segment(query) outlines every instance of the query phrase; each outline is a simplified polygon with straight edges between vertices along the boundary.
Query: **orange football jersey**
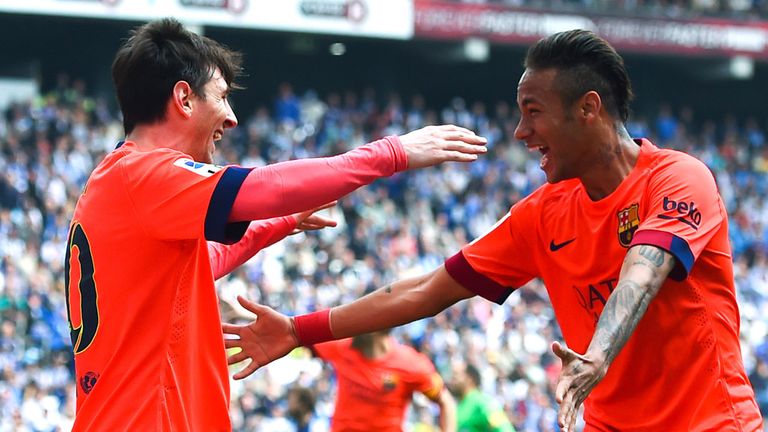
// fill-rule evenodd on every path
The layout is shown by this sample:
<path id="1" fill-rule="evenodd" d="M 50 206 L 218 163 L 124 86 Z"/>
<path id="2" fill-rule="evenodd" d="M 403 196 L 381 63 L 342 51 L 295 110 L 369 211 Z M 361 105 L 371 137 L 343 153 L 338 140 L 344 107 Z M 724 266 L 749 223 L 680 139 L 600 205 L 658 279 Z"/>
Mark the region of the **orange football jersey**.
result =
<path id="1" fill-rule="evenodd" d="M 206 239 L 231 244 L 241 237 L 249 223 L 227 223 L 229 212 L 238 190 L 249 170 L 237 167 L 222 167 L 194 162 L 187 155 L 171 149 L 140 151 L 133 142 L 126 142 L 106 157 L 93 172 L 75 209 L 69 237 L 66 266 L 66 287 L 77 382 L 77 410 L 74 430 L 195 431 L 230 431 L 228 372 L 217 300 Z"/>
<path id="2" fill-rule="evenodd" d="M 705 165 L 685 153 L 659 149 L 647 140 L 636 140 L 641 149 L 635 168 L 613 193 L 598 201 L 591 201 L 579 179 L 545 185 L 519 202 L 486 234 L 469 244 L 458 254 L 446 261 L 446 269 L 461 285 L 490 300 L 500 303 L 516 288 L 537 277 L 543 280 L 568 347 L 582 354 L 586 351 L 605 303 L 616 286 L 627 247 L 640 244 L 654 245 L 673 253 L 678 263 L 602 380 L 585 401 L 586 431 L 761 431 L 761 417 L 742 363 L 739 341 L 739 315 L 735 296 L 726 211 L 717 190 L 714 178 Z"/>
<path id="3" fill-rule="evenodd" d="M 405 413 L 414 392 L 420 392 L 436 401 L 443 387 L 443 382 L 429 358 L 409 347 L 390 339 L 391 349 L 384 356 L 373 359 L 366 358 L 358 350 L 351 348 L 352 338 L 313 345 L 313 350 L 319 357 L 333 365 L 337 379 L 337 399 L 331 426 L 332 431 L 362 432 L 366 431 L 401 432 Z"/>

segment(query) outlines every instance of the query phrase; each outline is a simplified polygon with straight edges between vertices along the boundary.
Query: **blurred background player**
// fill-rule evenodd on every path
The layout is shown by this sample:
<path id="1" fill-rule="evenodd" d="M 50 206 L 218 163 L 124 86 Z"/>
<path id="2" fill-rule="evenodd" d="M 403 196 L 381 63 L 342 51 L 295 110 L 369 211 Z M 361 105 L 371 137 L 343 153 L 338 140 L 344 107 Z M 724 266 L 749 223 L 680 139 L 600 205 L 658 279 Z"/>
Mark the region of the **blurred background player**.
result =
<path id="1" fill-rule="evenodd" d="M 427 357 L 408 346 L 402 344 L 390 335 L 390 330 L 386 330 L 356 336 L 352 338 L 313 345 L 312 350 L 317 356 L 332 365 L 336 375 L 337 387 L 337 396 L 330 429 L 335 432 L 364 432 L 369 431 L 402 432 L 406 413 L 415 392 L 421 393 L 438 406 L 440 430 L 444 432 L 456 432 L 456 409 L 455 402 L 433 364 Z"/>
<path id="2" fill-rule="evenodd" d="M 451 382 L 451 387 L 460 399 L 457 410 L 457 432 L 516 432 L 514 427 L 498 402 L 481 390 L 482 378 L 480 372 L 476 366 L 469 363 L 457 371 Z"/>

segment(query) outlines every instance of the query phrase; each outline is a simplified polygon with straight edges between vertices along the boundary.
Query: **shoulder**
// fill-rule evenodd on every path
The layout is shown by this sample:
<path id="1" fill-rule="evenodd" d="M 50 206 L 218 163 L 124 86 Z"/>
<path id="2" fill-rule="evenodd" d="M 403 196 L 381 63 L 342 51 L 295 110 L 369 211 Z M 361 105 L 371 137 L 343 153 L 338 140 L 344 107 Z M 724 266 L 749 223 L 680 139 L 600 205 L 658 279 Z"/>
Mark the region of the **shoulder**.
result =
<path id="1" fill-rule="evenodd" d="M 134 149 L 125 149 L 121 148 L 114 151 L 122 153 L 121 158 L 122 163 L 133 168 L 152 167 L 159 167 L 165 165 L 171 165 L 175 162 L 181 160 L 186 160 L 193 161 L 190 156 L 180 151 L 168 148 L 161 148 L 148 151 L 141 151 Z"/>
<path id="2" fill-rule="evenodd" d="M 714 175 L 710 168 L 700 160 L 686 153 L 680 151 L 669 149 L 656 149 L 651 155 L 651 160 L 648 167 L 651 177 L 663 182 L 682 182 L 689 183 L 693 185 L 708 186 L 714 182 Z"/>
<path id="3" fill-rule="evenodd" d="M 319 357 L 325 359 L 335 358 L 349 354 L 351 350 L 351 339 L 342 339 L 333 341 L 325 342 L 313 345 L 311 350 Z"/>
<path id="4" fill-rule="evenodd" d="M 394 356 L 397 360 L 397 364 L 411 371 L 416 374 L 433 373 L 435 372 L 435 368 L 431 360 L 424 354 L 414 349 L 413 347 L 399 343 L 393 345 L 393 351 L 397 354 Z"/>
<path id="5" fill-rule="evenodd" d="M 699 172 L 704 172 L 711 173 L 708 167 L 702 161 L 691 155 L 678 150 L 659 148 L 648 141 L 643 143 L 648 146 L 644 151 L 649 159 L 648 168 L 653 171 L 665 171 L 671 169 L 677 169 L 684 168 L 693 170 Z"/>

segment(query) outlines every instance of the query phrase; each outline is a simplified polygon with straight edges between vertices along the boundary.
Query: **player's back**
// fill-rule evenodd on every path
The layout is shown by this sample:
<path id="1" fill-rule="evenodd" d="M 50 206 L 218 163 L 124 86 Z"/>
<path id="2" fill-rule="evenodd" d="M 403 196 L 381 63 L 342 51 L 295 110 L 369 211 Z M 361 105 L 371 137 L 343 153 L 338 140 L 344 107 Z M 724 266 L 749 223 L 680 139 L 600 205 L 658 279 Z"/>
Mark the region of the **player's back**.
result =
<path id="1" fill-rule="evenodd" d="M 77 378 L 77 417 L 74 430 L 187 430 L 191 429 L 224 430 L 229 428 L 227 411 L 227 377 L 219 372 L 226 369 L 221 334 L 209 330 L 218 328 L 219 318 L 214 291 L 209 288 L 213 283 L 204 239 L 191 237 L 187 239 L 162 238 L 144 210 L 140 208 L 156 182 L 153 178 L 180 153 L 169 150 L 142 152 L 131 146 L 116 149 L 94 170 L 76 207 L 71 227 L 67 260 L 67 294 Z M 164 212 L 179 212 L 173 200 L 152 206 L 152 214 L 162 221 Z M 198 413 L 190 410 L 204 405 L 208 405 Z M 212 392 L 210 385 L 219 386 Z"/>

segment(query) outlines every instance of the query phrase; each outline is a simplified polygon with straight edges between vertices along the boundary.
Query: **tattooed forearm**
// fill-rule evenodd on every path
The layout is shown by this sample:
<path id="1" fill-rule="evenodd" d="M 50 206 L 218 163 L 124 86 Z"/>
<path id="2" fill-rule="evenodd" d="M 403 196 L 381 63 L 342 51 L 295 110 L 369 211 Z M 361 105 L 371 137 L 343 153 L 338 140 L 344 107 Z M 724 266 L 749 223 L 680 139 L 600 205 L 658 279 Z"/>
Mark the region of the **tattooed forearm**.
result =
<path id="1" fill-rule="evenodd" d="M 642 245 L 639 249 L 639 254 L 648 260 L 657 267 L 659 267 L 663 264 L 665 252 L 657 247 Z"/>
<path id="2" fill-rule="evenodd" d="M 597 347 L 605 354 L 606 363 L 610 364 L 629 338 L 647 309 L 653 296 L 651 292 L 634 281 L 628 280 L 620 283 L 609 298 L 600 317 L 593 339 L 593 343 L 598 343 Z"/>
<path id="3" fill-rule="evenodd" d="M 592 351 L 604 358 L 607 366 L 611 363 L 627 342 L 655 296 L 674 265 L 675 261 L 672 255 L 656 246 L 642 245 L 630 249 L 625 258 L 619 283 L 608 299 L 598 321 L 596 330 L 588 351 Z"/>

